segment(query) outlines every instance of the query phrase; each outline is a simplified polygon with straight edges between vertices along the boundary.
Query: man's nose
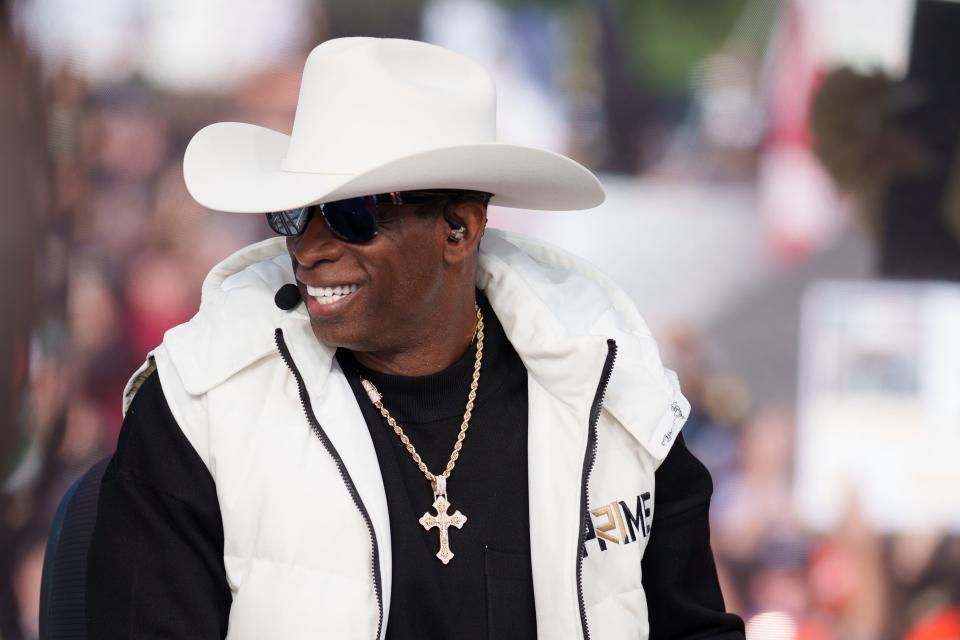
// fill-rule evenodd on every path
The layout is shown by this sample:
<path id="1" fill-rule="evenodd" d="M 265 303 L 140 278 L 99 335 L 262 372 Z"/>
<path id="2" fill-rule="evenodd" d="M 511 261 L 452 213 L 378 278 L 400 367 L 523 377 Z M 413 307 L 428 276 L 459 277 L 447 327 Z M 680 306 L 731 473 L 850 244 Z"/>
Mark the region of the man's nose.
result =
<path id="1" fill-rule="evenodd" d="M 288 245 L 290 252 L 301 266 L 308 268 L 320 262 L 334 262 L 343 255 L 344 243 L 333 235 L 328 228 L 320 213 L 316 212 L 309 221 L 307 227 L 301 235 L 293 237 Z"/>

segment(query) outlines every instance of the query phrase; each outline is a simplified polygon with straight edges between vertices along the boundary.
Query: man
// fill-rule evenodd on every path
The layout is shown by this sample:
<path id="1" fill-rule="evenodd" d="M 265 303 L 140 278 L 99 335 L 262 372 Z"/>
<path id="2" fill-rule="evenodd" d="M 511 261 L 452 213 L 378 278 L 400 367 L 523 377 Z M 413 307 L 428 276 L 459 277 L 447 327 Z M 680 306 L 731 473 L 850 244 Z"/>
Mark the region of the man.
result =
<path id="1" fill-rule="evenodd" d="M 511 638 L 652 637 L 743 638 L 741 621 L 724 612 L 708 540 L 706 513 L 711 487 L 707 471 L 683 448 L 679 430 L 689 409 L 673 374 L 662 367 L 648 330 L 627 297 L 608 280 L 571 255 L 485 227 L 487 204 L 555 210 L 596 206 L 604 196 L 598 181 L 585 167 L 553 153 L 495 142 L 493 85 L 484 70 L 458 54 L 416 41 L 346 38 L 323 43 L 307 59 L 292 136 L 238 123 L 218 123 L 199 131 L 186 150 L 184 170 L 188 190 L 203 205 L 228 212 L 263 212 L 278 237 L 246 247 L 216 266 L 205 280 L 200 310 L 193 320 L 170 330 L 125 391 L 125 420 L 117 451 L 104 477 L 88 575 L 88 626 L 91 637 L 304 638 Z"/>

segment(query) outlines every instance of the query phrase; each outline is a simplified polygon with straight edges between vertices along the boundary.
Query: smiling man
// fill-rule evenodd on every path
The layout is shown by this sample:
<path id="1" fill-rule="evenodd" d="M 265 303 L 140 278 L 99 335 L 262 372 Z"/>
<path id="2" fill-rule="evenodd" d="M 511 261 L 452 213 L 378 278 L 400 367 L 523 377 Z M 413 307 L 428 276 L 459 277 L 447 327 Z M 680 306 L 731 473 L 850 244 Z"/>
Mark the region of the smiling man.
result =
<path id="1" fill-rule="evenodd" d="M 494 87 L 484 70 L 459 54 L 413 41 L 352 38 L 324 42 L 308 56 L 292 135 L 238 123 L 216 123 L 198 132 L 187 149 L 183 170 L 191 195 L 208 208 L 258 214 L 281 236 L 246 247 L 217 265 L 205 280 L 200 310 L 192 320 L 169 331 L 125 389 L 125 419 L 117 450 L 104 476 L 87 577 L 88 635 L 97 638 L 600 638 L 743 638 L 743 622 L 724 610 L 707 534 L 710 475 L 684 447 L 680 431 L 689 408 L 635 307 L 613 283 L 573 255 L 486 227 L 486 205 L 557 210 L 591 208 L 603 200 L 602 186 L 588 170 L 564 156 L 496 141 Z"/>

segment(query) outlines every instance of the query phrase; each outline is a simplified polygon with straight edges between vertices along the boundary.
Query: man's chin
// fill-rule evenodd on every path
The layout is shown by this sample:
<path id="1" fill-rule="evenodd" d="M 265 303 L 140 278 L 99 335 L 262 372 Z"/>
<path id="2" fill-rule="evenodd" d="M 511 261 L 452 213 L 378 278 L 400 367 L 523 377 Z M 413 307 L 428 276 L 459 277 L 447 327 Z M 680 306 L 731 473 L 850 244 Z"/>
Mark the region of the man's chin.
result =
<path id="1" fill-rule="evenodd" d="M 328 345 L 338 347 L 342 347 L 352 342 L 351 337 L 345 327 L 337 326 L 339 323 L 324 321 L 321 322 L 311 317 L 311 327 L 316 338 L 321 342 Z"/>
<path id="2" fill-rule="evenodd" d="M 363 351 L 369 340 L 364 340 L 363 331 L 359 331 L 360 323 L 344 319 L 321 319 L 311 318 L 311 327 L 316 338 L 322 343 L 333 347 L 344 348 L 354 351 Z"/>

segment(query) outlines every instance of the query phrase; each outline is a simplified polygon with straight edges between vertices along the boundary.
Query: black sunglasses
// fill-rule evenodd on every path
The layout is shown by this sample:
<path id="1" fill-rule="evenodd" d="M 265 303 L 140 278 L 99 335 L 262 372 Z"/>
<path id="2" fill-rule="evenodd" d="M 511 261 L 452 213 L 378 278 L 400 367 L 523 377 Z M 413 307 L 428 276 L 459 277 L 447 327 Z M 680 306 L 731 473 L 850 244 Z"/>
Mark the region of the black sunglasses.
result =
<path id="1" fill-rule="evenodd" d="M 295 209 L 265 213 L 268 223 L 272 230 L 281 235 L 288 236 L 297 236 L 304 232 L 314 214 L 319 213 L 328 228 L 334 236 L 346 242 L 359 244 L 371 241 L 378 234 L 378 210 L 381 205 L 409 205 L 424 204 L 439 200 L 460 200 L 477 199 L 486 204 L 493 195 L 485 192 L 460 190 L 422 190 L 417 191 L 393 192 L 352 198 L 301 207 Z"/>

